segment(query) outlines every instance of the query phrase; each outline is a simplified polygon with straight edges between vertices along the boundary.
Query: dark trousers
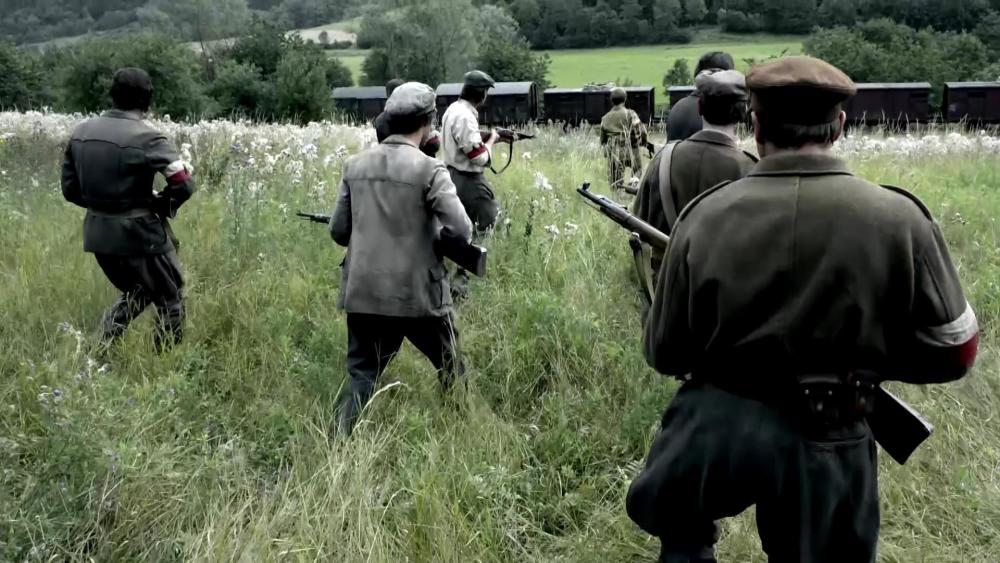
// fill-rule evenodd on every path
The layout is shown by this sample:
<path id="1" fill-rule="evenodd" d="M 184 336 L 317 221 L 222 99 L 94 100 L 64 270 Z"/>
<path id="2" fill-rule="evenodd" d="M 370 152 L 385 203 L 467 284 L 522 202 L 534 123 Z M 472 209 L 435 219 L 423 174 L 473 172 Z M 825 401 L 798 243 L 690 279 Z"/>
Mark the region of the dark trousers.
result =
<path id="1" fill-rule="evenodd" d="M 718 536 L 715 520 L 736 515 L 755 504 L 757 508 L 757 528 L 770 563 L 874 562 L 879 526 L 876 451 L 872 434 L 863 420 L 836 427 L 811 427 L 763 403 L 732 394 L 705 383 L 685 383 L 663 416 L 662 429 L 651 448 L 645 469 L 631 485 L 627 499 L 627 514 L 645 530 L 662 540 L 661 562 L 679 563 L 715 561 L 713 548 Z"/>
<path id="2" fill-rule="evenodd" d="M 451 316 L 409 318 L 362 314 L 347 314 L 348 338 L 347 367 L 349 378 L 349 387 L 345 389 L 338 401 L 338 431 L 348 435 L 356 423 L 362 409 L 371 399 L 378 381 L 388 365 L 399 351 L 404 339 L 408 340 L 428 359 L 438 372 L 442 387 L 446 390 L 451 389 L 456 377 L 464 376 L 464 367 L 458 350 L 458 331 Z"/>
<path id="3" fill-rule="evenodd" d="M 457 194 L 475 228 L 478 233 L 483 233 L 493 228 L 499 213 L 499 207 L 496 201 L 495 196 L 484 174 L 467 172 L 462 171 L 449 167 L 450 176 L 456 187 Z"/>
<path id="4" fill-rule="evenodd" d="M 182 337 L 185 312 L 183 296 L 184 284 L 175 250 L 165 254 L 146 256 L 121 256 L 101 254 L 95 255 L 97 262 L 109 280 L 121 293 L 120 297 L 104 315 L 102 322 L 103 341 L 109 343 L 122 336 L 132 321 L 151 305 L 155 306 L 158 318 L 155 342 L 157 350 L 162 350 L 167 344 L 179 342 Z"/>

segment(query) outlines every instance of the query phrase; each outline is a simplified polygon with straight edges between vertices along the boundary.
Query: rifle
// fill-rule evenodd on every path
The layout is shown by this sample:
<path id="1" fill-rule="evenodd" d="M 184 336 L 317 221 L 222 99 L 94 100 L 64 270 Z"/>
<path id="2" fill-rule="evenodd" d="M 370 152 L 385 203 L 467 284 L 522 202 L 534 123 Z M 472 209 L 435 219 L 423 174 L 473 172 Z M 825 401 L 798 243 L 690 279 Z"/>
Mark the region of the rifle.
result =
<path id="1" fill-rule="evenodd" d="M 484 277 L 486 273 L 487 255 L 487 249 L 447 235 L 443 231 L 435 242 L 435 251 L 439 256 L 449 259 L 463 269 L 479 277 Z M 301 212 L 296 212 L 297 216 L 316 223 L 329 224 L 332 218 L 330 215 Z"/>
<path id="2" fill-rule="evenodd" d="M 669 245 L 670 240 L 669 236 L 631 213 L 626 207 L 604 196 L 590 192 L 590 183 L 585 183 L 576 191 L 589 202 L 600 212 L 630 232 L 637 234 L 641 241 L 659 249 L 666 250 Z"/>
<path id="3" fill-rule="evenodd" d="M 876 385 L 873 406 L 866 418 L 875 440 L 888 454 L 900 464 L 904 464 L 912 454 L 933 432 L 933 425 L 925 419 L 909 405 L 885 389 Z"/>
<path id="4" fill-rule="evenodd" d="M 499 139 L 495 142 L 508 144 L 510 149 L 507 162 L 501 170 L 497 171 L 491 166 L 491 170 L 498 175 L 502 173 L 511 165 L 513 157 L 513 144 L 518 141 L 525 140 L 531 140 L 535 138 L 535 135 L 520 132 L 508 129 L 500 128 L 495 130 Z M 491 137 L 490 131 L 480 131 L 480 135 L 484 142 Z"/>

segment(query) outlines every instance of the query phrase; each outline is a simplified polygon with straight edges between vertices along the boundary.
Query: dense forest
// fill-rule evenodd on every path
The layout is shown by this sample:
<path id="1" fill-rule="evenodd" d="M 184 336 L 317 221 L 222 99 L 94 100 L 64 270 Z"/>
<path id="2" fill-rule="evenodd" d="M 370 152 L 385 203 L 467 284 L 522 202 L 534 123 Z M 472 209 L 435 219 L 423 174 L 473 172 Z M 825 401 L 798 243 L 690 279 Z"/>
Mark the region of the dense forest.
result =
<path id="1" fill-rule="evenodd" d="M 809 33 L 815 27 L 827 28 L 885 17 L 916 29 L 933 28 L 938 31 L 973 30 L 993 10 L 1000 11 L 1000 0 L 474 0 L 477 7 L 494 3 L 506 8 L 533 49 L 566 48 L 690 41 L 694 26 L 717 25 L 729 32 Z M 283 28 L 311 27 L 390 8 L 416 8 L 426 3 L 421 0 L 387 0 L 380 2 L 353 0 L 0 0 L 0 36 L 17 44 L 42 42 L 50 39 L 92 33 L 143 31 L 162 32 L 192 40 L 207 40 L 239 33 L 255 15 Z"/>

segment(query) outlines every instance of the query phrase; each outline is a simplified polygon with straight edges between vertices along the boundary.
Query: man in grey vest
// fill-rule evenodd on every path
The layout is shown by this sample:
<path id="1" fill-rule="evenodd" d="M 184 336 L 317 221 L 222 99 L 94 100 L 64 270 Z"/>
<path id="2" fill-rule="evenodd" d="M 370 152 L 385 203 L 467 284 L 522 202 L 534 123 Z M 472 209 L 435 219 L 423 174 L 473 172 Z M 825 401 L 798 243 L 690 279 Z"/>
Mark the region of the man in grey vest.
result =
<path id="1" fill-rule="evenodd" d="M 342 268 L 340 306 L 347 314 L 348 342 L 347 368 L 350 381 L 339 401 L 335 433 L 349 434 L 372 396 L 379 378 L 406 338 L 429 359 L 438 372 L 443 387 L 447 390 L 464 371 L 458 352 L 458 333 L 452 314 L 452 300 L 444 264 L 435 249 L 435 241 L 444 237 L 470 242 L 473 226 L 462 206 L 445 164 L 420 152 L 419 147 L 432 131 L 435 115 L 436 93 L 424 84 L 410 82 L 397 87 L 385 106 L 391 134 L 384 142 L 349 159 L 344 166 L 336 207 L 329 228 L 335 243 L 348 248 Z"/>
<path id="2" fill-rule="evenodd" d="M 124 68 L 115 73 L 110 93 L 115 108 L 76 127 L 66 150 L 62 173 L 62 191 L 66 200 L 87 209 L 83 234 L 84 250 L 93 254 L 111 283 L 123 293 L 104 317 L 102 324 L 102 341 L 107 344 L 121 336 L 132 321 L 150 305 L 155 305 L 159 317 L 155 342 L 158 351 L 181 339 L 185 312 L 183 298 L 184 281 L 178 264 L 175 240 L 168 222 L 195 191 L 195 184 L 188 167 L 165 136 L 142 120 L 152 101 L 153 85 L 147 73 L 138 68 Z M 152 187 L 157 173 L 166 178 L 166 186 L 157 193 Z"/>

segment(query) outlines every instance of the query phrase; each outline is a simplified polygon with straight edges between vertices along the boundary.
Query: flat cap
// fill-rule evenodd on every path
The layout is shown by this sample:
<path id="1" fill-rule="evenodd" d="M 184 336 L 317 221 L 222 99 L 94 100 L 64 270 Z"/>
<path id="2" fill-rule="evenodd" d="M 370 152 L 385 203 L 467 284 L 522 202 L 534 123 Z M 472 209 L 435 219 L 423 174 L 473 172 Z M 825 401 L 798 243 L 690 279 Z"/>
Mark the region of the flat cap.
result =
<path id="1" fill-rule="evenodd" d="M 695 81 L 697 90 L 705 97 L 737 97 L 745 99 L 748 95 L 747 91 L 746 78 L 742 73 L 734 70 L 713 70 L 704 71 L 697 76 Z"/>
<path id="2" fill-rule="evenodd" d="M 484 72 L 477 70 L 473 70 L 465 74 L 463 78 L 463 84 L 466 86 L 480 88 L 490 88 L 494 86 L 495 82 L 493 78 Z"/>
<path id="3" fill-rule="evenodd" d="M 755 67 L 747 74 L 746 83 L 752 95 L 751 107 L 760 116 L 786 123 L 801 125 L 817 125 L 831 121 L 840 113 L 842 103 L 858 92 L 855 83 L 841 70 L 822 60 L 805 56 L 794 56 L 781 58 Z"/>
<path id="4" fill-rule="evenodd" d="M 408 82 L 396 87 L 388 99 L 384 111 L 390 116 L 417 116 L 426 115 L 436 110 L 436 94 L 428 85 L 417 82 Z"/>

